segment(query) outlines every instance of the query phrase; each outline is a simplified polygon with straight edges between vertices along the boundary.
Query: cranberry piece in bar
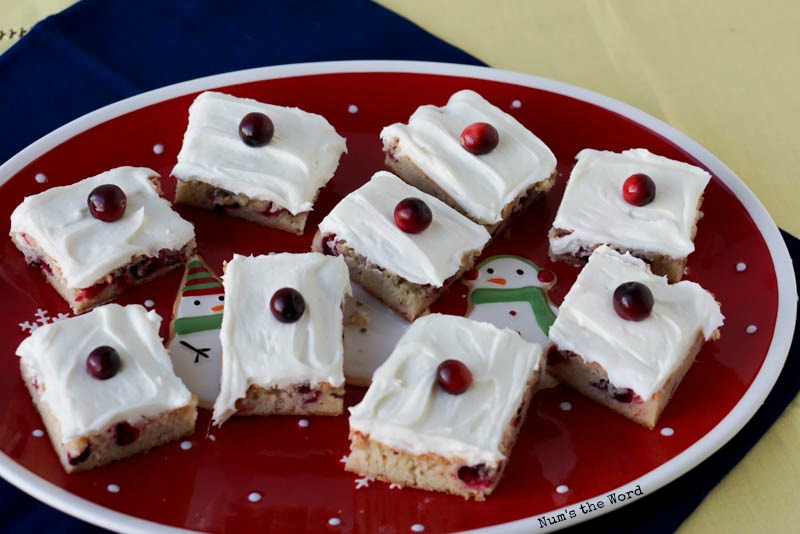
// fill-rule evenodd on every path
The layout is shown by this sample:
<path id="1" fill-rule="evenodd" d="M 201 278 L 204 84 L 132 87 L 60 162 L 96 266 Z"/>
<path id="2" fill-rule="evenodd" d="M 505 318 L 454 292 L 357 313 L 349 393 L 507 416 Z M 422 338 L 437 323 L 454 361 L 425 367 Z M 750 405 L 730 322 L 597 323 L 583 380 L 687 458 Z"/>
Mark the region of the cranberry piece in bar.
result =
<path id="1" fill-rule="evenodd" d="M 87 370 L 95 379 L 104 380 L 111 378 L 117 374 L 121 366 L 121 361 L 119 355 L 116 350 L 112 347 L 104 345 L 96 348 L 91 351 L 87 357 L 86 364 Z"/>
<path id="2" fill-rule="evenodd" d="M 277 320 L 283 323 L 293 323 L 299 320 L 302 316 L 305 310 L 305 302 L 301 294 L 293 288 L 286 287 L 278 290 L 274 293 L 270 301 L 270 308 L 273 315 Z"/>
<path id="3" fill-rule="evenodd" d="M 613 297 L 613 302 L 614 308 L 618 315 L 624 319 L 632 321 L 641 321 L 649 317 L 654 304 L 654 299 L 651 291 L 647 286 L 639 282 L 627 282 L 618 286 L 614 292 Z"/>
<path id="4" fill-rule="evenodd" d="M 647 174 L 640 173 L 629 176 L 625 181 L 622 188 L 624 200 L 632 205 L 641 207 L 651 203 L 655 197 L 656 191 L 656 186 L 654 181 Z"/>
<path id="5" fill-rule="evenodd" d="M 437 382 L 445 391 L 451 394 L 462 394 L 468 389 L 472 382 L 472 374 L 468 367 L 462 362 L 454 359 L 450 359 L 442 362 L 437 368 Z"/>
<path id="6" fill-rule="evenodd" d="M 499 142 L 499 135 L 496 129 L 490 124 L 483 122 L 479 122 L 468 125 L 462 132 L 460 137 L 462 146 L 471 153 L 477 155 L 483 155 L 488 153 L 495 149 Z"/>
<path id="7" fill-rule="evenodd" d="M 96 219 L 106 222 L 112 222 L 121 218 L 125 212 L 127 200 L 124 191 L 119 187 L 113 184 L 104 184 L 93 189 L 90 193 L 87 199 L 88 208 L 92 216 Z"/>
<path id="8" fill-rule="evenodd" d="M 254 147 L 258 147 L 263 146 L 269 143 L 273 137 L 275 131 L 274 124 L 268 116 L 259 112 L 250 112 L 241 119 L 239 126 L 239 134 L 243 142 L 249 146 Z"/>
<path id="9" fill-rule="evenodd" d="M 432 213 L 428 205 L 422 200 L 418 198 L 411 197 L 401 200 L 396 206 L 394 212 L 394 219 L 396 224 L 403 232 L 416 234 L 423 231 L 429 227 L 432 221 Z"/>

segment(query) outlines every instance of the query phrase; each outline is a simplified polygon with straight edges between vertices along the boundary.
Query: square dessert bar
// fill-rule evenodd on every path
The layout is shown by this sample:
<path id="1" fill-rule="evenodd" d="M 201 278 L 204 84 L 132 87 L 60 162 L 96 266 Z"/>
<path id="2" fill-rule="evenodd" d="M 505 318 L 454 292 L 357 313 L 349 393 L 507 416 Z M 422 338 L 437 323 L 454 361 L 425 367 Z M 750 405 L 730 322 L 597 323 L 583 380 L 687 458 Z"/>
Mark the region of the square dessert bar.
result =
<path id="1" fill-rule="evenodd" d="M 55 187 L 24 199 L 11 215 L 10 236 L 29 264 L 40 268 L 49 282 L 70 305 L 75 313 L 80 313 L 113 299 L 128 288 L 143 284 L 183 264 L 195 249 L 194 226 L 173 210 L 169 201 L 162 197 L 158 174 L 149 168 L 119 167 L 67 186 Z"/>
<path id="2" fill-rule="evenodd" d="M 171 361 L 158 335 L 161 317 L 139 305 L 121 306 L 109 303 L 83 315 L 65 319 L 38 328 L 20 344 L 16 352 L 20 359 L 21 374 L 46 427 L 53 445 L 64 468 L 68 473 L 86 470 L 145 451 L 193 432 L 197 414 L 196 399 L 173 372 Z"/>
<path id="3" fill-rule="evenodd" d="M 558 348 L 548 355 L 548 371 L 564 383 L 593 400 L 648 428 L 652 429 L 705 341 L 718 338 L 724 318 L 713 295 L 695 283 L 687 281 L 669 284 L 666 278 L 652 274 L 646 263 L 628 253 L 622 254 L 605 245 L 595 250 L 564 299 L 548 335 Z"/>
<path id="4" fill-rule="evenodd" d="M 510 216 L 524 209 L 541 193 L 549 191 L 556 178 L 556 158 L 547 146 L 521 123 L 471 90 L 462 90 L 452 95 L 445 107 L 423 105 L 412 114 L 407 124 L 397 123 L 385 127 L 381 133 L 387 165 L 405 181 L 445 202 L 473 220 L 484 225 L 493 236 L 506 225 Z"/>
<path id="5" fill-rule="evenodd" d="M 198 96 L 189 108 L 189 121 L 172 175 L 177 179 L 176 202 L 219 212 L 299 235 L 303 233 L 308 214 L 312 209 L 319 191 L 331 179 L 346 148 L 345 142 L 324 117 L 295 108 L 283 107 L 214 92 L 205 92 Z"/>
<path id="6" fill-rule="evenodd" d="M 391 355 L 375 372 L 372 383 L 361 402 L 350 410 L 350 451 L 345 468 L 350 471 L 399 485 L 449 493 L 482 501 L 495 489 L 500 480 L 537 385 L 544 360 L 540 345 L 525 341 L 516 332 L 462 317 L 432 314 L 416 320 L 400 340 Z"/>
<path id="7" fill-rule="evenodd" d="M 425 312 L 473 263 L 491 237 L 485 228 L 471 221 L 438 199 L 407 184 L 389 172 L 379 171 L 363 186 L 347 195 L 322 221 L 312 243 L 312 249 L 328 255 L 343 256 L 349 268 L 352 280 L 410 321 Z"/>
<path id="8" fill-rule="evenodd" d="M 681 279 L 688 255 L 694 251 L 694 237 L 704 190 L 711 177 L 709 173 L 698 167 L 653 154 L 645 149 L 631 149 L 619 153 L 585 149 L 577 155 L 577 163 L 573 169 L 549 235 L 550 256 L 555 260 L 582 265 L 595 248 L 604 243 L 622 252 L 628 252 L 648 262 L 655 274 L 667 275 L 671 283 Z"/>
<path id="9" fill-rule="evenodd" d="M 220 335 L 222 350 L 222 368 L 220 392 L 214 404 L 213 421 L 219 426 L 232 415 L 338 415 L 342 413 L 344 389 L 343 358 L 343 307 L 345 298 L 351 291 L 347 268 L 342 258 L 334 258 L 315 253 L 296 254 L 282 253 L 257 257 L 236 255 L 226 264 L 224 277 L 225 305 Z"/>

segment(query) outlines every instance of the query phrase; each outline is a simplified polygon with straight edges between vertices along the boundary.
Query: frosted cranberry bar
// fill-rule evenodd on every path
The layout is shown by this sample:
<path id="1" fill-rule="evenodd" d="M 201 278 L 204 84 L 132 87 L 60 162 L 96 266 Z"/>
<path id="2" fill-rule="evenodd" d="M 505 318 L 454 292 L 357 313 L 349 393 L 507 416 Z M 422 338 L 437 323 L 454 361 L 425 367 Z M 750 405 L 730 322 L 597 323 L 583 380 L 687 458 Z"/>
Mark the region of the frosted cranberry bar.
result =
<path id="1" fill-rule="evenodd" d="M 213 421 L 219 426 L 232 415 L 337 415 L 342 414 L 344 389 L 343 358 L 343 301 L 351 292 L 347 268 L 342 258 L 333 258 L 315 253 L 296 254 L 282 253 L 255 257 L 236 255 L 226 264 L 223 279 L 226 299 L 220 334 L 222 349 L 222 368 L 220 392 L 214 404 Z"/>
<path id="2" fill-rule="evenodd" d="M 176 376 L 158 333 L 161 319 L 155 312 L 138 305 L 124 306 L 109 304 L 95 308 L 89 313 L 41 326 L 22 342 L 17 349 L 23 379 L 44 422 L 55 450 L 65 470 L 69 473 L 91 469 L 147 450 L 193 432 L 197 414 L 196 399 Z"/>
<path id="3" fill-rule="evenodd" d="M 699 167 L 653 154 L 645 149 L 626 150 L 620 153 L 585 149 L 579 153 L 549 234 L 549 254 L 555 260 L 582 265 L 595 248 L 604 243 L 622 252 L 628 252 L 647 261 L 655 274 L 667 275 L 672 283 L 682 278 L 688 255 L 694 251 L 694 240 L 704 191 L 711 177 L 709 173 Z"/>
<path id="4" fill-rule="evenodd" d="M 344 257 L 352 280 L 410 321 L 422 314 L 466 271 L 471 268 L 490 238 L 486 229 L 462 215 L 438 199 L 407 184 L 389 172 L 379 171 L 364 185 L 346 196 L 322 221 L 312 243 L 313 250 L 329 255 Z"/>
<path id="5" fill-rule="evenodd" d="M 39 268 L 50 283 L 78 314 L 113 299 L 125 290 L 145 283 L 183 264 L 195 249 L 194 225 L 180 217 L 162 195 L 158 173 L 148 168 L 119 167 L 67 186 L 55 187 L 24 199 L 11 215 L 10 236 L 29 264 Z"/>
<path id="6" fill-rule="evenodd" d="M 324 117 L 295 108 L 284 107 L 215 92 L 204 92 L 197 97 L 189 109 L 189 121 L 172 175 L 177 179 L 176 202 L 219 212 L 299 235 L 303 233 L 308 214 L 312 209 L 319 191 L 333 176 L 341 156 L 346 150 L 345 141 Z"/>
<path id="7" fill-rule="evenodd" d="M 593 400 L 640 424 L 652 429 L 704 343 L 718 337 L 724 318 L 713 295 L 694 282 L 684 281 L 669 285 L 665 277 L 653 275 L 645 262 L 627 253 L 622 254 L 603 244 L 595 250 L 564 299 L 549 335 L 558 349 L 548 354 L 548 371 L 563 382 Z"/>
<path id="8" fill-rule="evenodd" d="M 482 501 L 496 488 L 508 463 L 510 454 L 524 420 L 544 362 L 540 345 L 525 341 L 514 331 L 462 317 L 437 314 L 430 314 L 415 321 L 401 339 L 388 359 L 376 370 L 371 384 L 362 401 L 350 410 L 350 451 L 345 468 L 349 471 L 399 485 L 449 493 Z"/>
<path id="9" fill-rule="evenodd" d="M 445 106 L 423 105 L 412 114 L 407 124 L 397 123 L 385 127 L 380 133 L 387 166 L 410 184 L 438 198 L 485 227 L 494 235 L 508 223 L 509 217 L 531 204 L 540 194 L 549 191 L 556 178 L 556 159 L 551 150 L 535 135 L 516 119 L 471 90 L 461 90 L 452 95 Z"/>

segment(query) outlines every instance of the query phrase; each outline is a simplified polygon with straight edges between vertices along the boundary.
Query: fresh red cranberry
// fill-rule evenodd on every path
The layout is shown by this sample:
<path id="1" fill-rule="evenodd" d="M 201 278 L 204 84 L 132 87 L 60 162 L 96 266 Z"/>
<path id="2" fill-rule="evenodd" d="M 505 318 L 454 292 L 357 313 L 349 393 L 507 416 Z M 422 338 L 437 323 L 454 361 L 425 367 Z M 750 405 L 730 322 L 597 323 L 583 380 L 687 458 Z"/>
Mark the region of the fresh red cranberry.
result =
<path id="1" fill-rule="evenodd" d="M 270 308 L 273 315 L 277 320 L 283 323 L 293 323 L 299 320 L 305 311 L 305 302 L 303 297 L 296 289 L 285 287 L 276 291 L 273 295 L 270 301 Z"/>
<path id="2" fill-rule="evenodd" d="M 94 377 L 100 380 L 106 380 L 116 375 L 120 368 L 121 364 L 119 355 L 113 347 L 107 346 L 99 346 L 91 351 L 87 357 L 86 363 L 87 371 Z"/>
<path id="3" fill-rule="evenodd" d="M 458 478 L 467 485 L 474 488 L 485 488 L 491 486 L 492 482 L 485 464 L 479 464 L 475 466 L 462 466 L 458 472 Z"/>
<path id="4" fill-rule="evenodd" d="M 423 231 L 430 226 L 432 219 L 432 212 L 426 203 L 418 198 L 410 197 L 402 200 L 396 205 L 394 212 L 394 219 L 396 224 L 403 232 L 416 234 Z"/>
<path id="5" fill-rule="evenodd" d="M 464 273 L 463 278 L 466 280 L 476 280 L 479 276 L 479 272 L 478 270 L 473 268 L 468 270 Z"/>
<path id="6" fill-rule="evenodd" d="M 613 295 L 613 302 L 614 308 L 618 315 L 624 319 L 632 321 L 641 321 L 647 318 L 650 314 L 654 304 L 654 300 L 651 290 L 645 285 L 638 282 L 626 282 L 617 287 Z"/>
<path id="7" fill-rule="evenodd" d="M 118 446 L 123 446 L 131 444 L 138 439 L 141 431 L 127 422 L 119 422 L 115 427 L 115 441 Z"/>
<path id="8" fill-rule="evenodd" d="M 646 174 L 638 173 L 632 175 L 625 180 L 622 190 L 624 200 L 630 204 L 637 206 L 643 206 L 648 204 L 653 201 L 656 193 L 656 186 L 654 181 Z"/>
<path id="9" fill-rule="evenodd" d="M 92 190 L 87 198 L 87 202 L 89 210 L 92 216 L 97 219 L 106 222 L 112 222 L 121 218 L 125 212 L 127 200 L 124 191 L 119 187 L 113 184 L 105 184 L 97 187 Z"/>
<path id="10" fill-rule="evenodd" d="M 490 124 L 483 122 L 478 122 L 468 125 L 462 132 L 460 137 L 462 146 L 471 153 L 477 155 L 482 155 L 490 152 L 499 144 L 499 135 L 496 129 Z"/>
<path id="11" fill-rule="evenodd" d="M 552 271 L 546 270 L 540 270 L 537 274 L 537 279 L 542 283 L 546 284 L 551 282 L 555 279 L 555 275 Z"/>
<path id="12" fill-rule="evenodd" d="M 629 403 L 633 401 L 634 395 L 633 391 L 629 388 L 623 388 L 619 389 L 611 386 L 609 388 L 612 397 L 616 400 L 621 403 Z"/>
<path id="13" fill-rule="evenodd" d="M 458 360 L 451 359 L 441 362 L 437 368 L 437 382 L 445 391 L 451 394 L 462 394 L 468 389 L 472 382 L 472 374 L 468 367 L 462 362 Z"/>
<path id="14" fill-rule="evenodd" d="M 74 457 L 70 456 L 68 459 L 69 465 L 76 466 L 86 461 L 89 457 L 91 452 L 91 446 L 87 446 L 79 455 Z"/>
<path id="15" fill-rule="evenodd" d="M 272 120 L 266 115 L 259 112 L 252 112 L 245 115 L 241 120 L 239 126 L 239 134 L 243 142 L 249 146 L 254 147 L 258 147 L 263 146 L 269 143 L 273 137 L 275 129 Z"/>

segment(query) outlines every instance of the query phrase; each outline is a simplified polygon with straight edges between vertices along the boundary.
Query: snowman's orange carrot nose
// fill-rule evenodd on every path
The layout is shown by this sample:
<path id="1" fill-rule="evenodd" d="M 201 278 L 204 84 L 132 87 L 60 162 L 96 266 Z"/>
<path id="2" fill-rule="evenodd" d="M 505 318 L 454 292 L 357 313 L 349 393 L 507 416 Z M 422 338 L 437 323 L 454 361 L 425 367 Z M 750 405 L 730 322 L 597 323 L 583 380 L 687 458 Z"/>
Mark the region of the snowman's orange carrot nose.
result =
<path id="1" fill-rule="evenodd" d="M 506 285 L 508 281 L 504 278 L 491 278 L 487 280 L 488 282 L 500 285 Z"/>
<path id="2" fill-rule="evenodd" d="M 221 305 L 217 305 L 210 307 L 211 311 L 216 312 L 222 311 L 224 308 L 224 304 L 219 304 Z"/>

